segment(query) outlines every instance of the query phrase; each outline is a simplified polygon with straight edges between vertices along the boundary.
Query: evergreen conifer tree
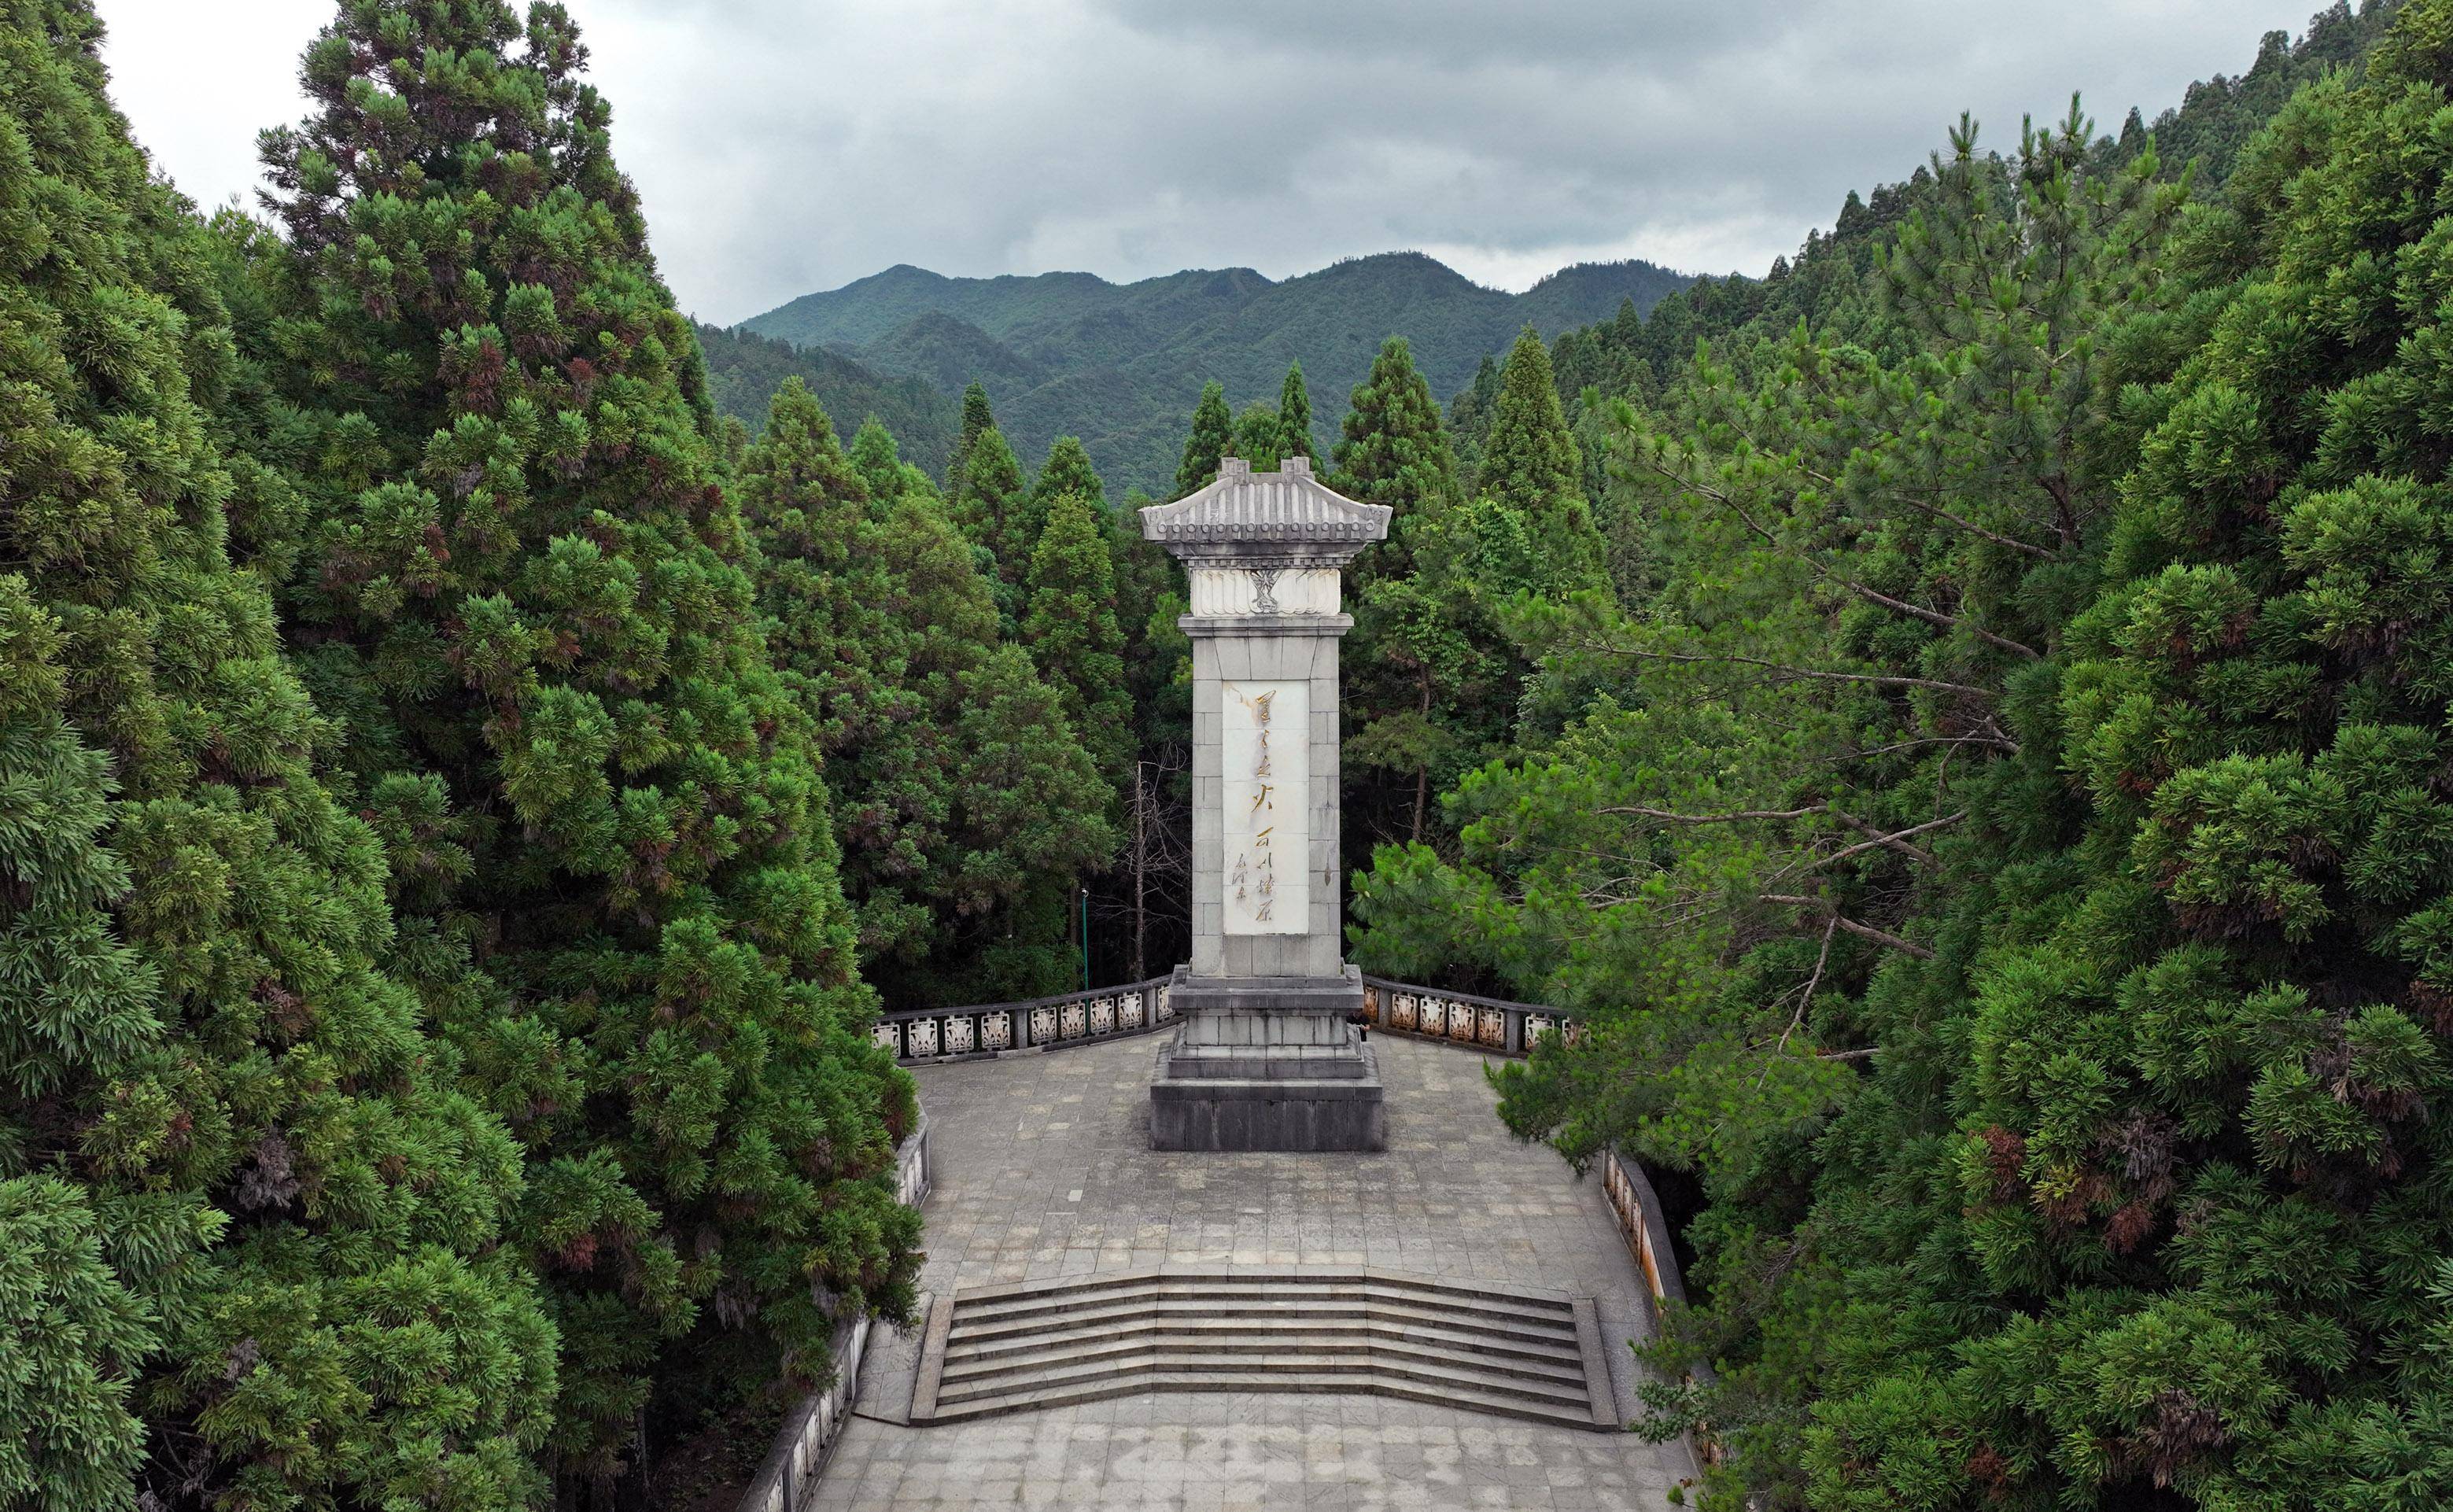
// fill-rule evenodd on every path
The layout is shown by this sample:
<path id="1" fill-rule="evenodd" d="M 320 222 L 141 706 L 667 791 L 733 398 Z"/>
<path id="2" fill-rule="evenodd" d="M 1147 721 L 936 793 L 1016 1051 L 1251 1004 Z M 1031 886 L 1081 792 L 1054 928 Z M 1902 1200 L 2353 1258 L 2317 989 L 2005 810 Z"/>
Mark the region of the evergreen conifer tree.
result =
<path id="1" fill-rule="evenodd" d="M 995 428 L 995 421 L 985 387 L 975 380 L 966 386 L 962 398 L 960 431 L 949 458 L 944 494 L 949 498 L 959 497 L 967 474 L 970 452 L 982 433 Z"/>
<path id="2" fill-rule="evenodd" d="M 1007 639 L 1017 627 L 1027 606 L 1028 571 L 1037 538 L 1033 504 L 1020 463 L 1002 433 L 990 426 L 973 441 L 960 488 L 953 497 L 953 519 L 981 554 L 981 567 L 990 579 Z"/>
<path id="3" fill-rule="evenodd" d="M 1218 475 L 1218 458 L 1228 453 L 1234 443 L 1233 424 L 1220 382 L 1206 383 L 1191 418 L 1190 428 L 1180 462 L 1173 497 L 1181 498 L 1203 487 Z"/>
<path id="4" fill-rule="evenodd" d="M 1038 528 L 1043 527 L 1054 499 L 1068 492 L 1090 504 L 1095 513 L 1105 516 L 1107 508 L 1105 485 L 1079 438 L 1060 435 L 1052 444 L 1047 459 L 1034 481 L 1031 492 L 1032 547 L 1035 552 Z"/>
<path id="5" fill-rule="evenodd" d="M 274 318 L 259 339 L 295 413 L 287 429 L 317 492 L 293 587 L 302 648 L 349 721 L 369 809 L 392 842 L 394 887 L 415 918 L 401 949 L 483 1093 L 529 1146 L 528 1190 L 515 1235 L 551 1280 L 563 1352 L 553 1446 L 566 1472 L 601 1478 L 621 1470 L 650 1400 L 704 1401 L 749 1382 L 822 1378 L 832 1319 L 858 1307 L 899 1318 L 910 1308 L 917 1219 L 894 1201 L 893 1143 L 913 1117 L 909 1080 L 875 1046 L 808 724 L 769 665 L 754 606 L 748 527 L 721 484 L 694 337 L 653 271 L 635 192 L 612 163 L 606 101 L 579 76 L 586 53 L 560 6 L 533 5 L 524 27 L 501 0 L 416 8 L 346 0 L 303 67 L 315 113 L 263 144 L 287 245 L 257 255 Z"/>
<path id="6" fill-rule="evenodd" d="M 1124 639 L 1114 616 L 1115 586 L 1106 520 L 1080 495 L 1064 494 L 1051 503 L 1047 524 L 1031 565 L 1029 607 L 1023 637 L 1043 675 L 1058 691 L 1067 713 L 1107 785 L 1119 786 L 1133 756 L 1133 706 L 1122 658 Z"/>
<path id="7" fill-rule="evenodd" d="M 1291 363 L 1283 384 L 1277 412 L 1281 436 L 1275 448 L 1279 457 L 1299 456 L 1310 458 L 1314 455 L 1311 408 L 1300 360 Z"/>
<path id="8" fill-rule="evenodd" d="M 1333 486 L 1351 498 L 1393 509 L 1390 540 L 1356 563 L 1357 587 L 1376 571 L 1403 571 L 1407 559 L 1403 543 L 1406 524 L 1453 500 L 1456 490 L 1455 462 L 1439 409 L 1426 382 L 1413 364 L 1406 338 L 1390 337 L 1383 344 L 1365 381 L 1355 388 L 1333 453 Z"/>
<path id="9" fill-rule="evenodd" d="M 1246 407 L 1235 418 L 1229 454 L 1244 458 L 1255 471 L 1272 471 L 1279 468 L 1283 433 L 1278 410 L 1266 404 L 1257 401 Z"/>
<path id="10" fill-rule="evenodd" d="M 923 1005 L 1030 997 L 1060 989 L 1072 980 L 1068 907 L 1079 874 L 1105 862 L 1115 841 L 1103 816 L 1108 786 L 1068 725 L 1058 695 L 1017 648 L 1000 648 L 993 585 L 934 499 L 911 490 L 883 507 L 851 485 L 824 408 L 795 378 L 774 396 L 767 429 L 745 460 L 739 489 L 760 548 L 760 602 L 778 664 L 819 728 L 844 851 L 843 883 L 858 912 L 868 975 L 895 1002 Z"/>
<path id="11" fill-rule="evenodd" d="M 99 25 L 82 0 L 9 0 L 0 14 L 0 1499 L 24 1507 L 128 1508 L 142 1495 L 158 1506 L 362 1504 L 435 1498 L 470 1510 L 530 1505 L 555 1387 L 554 1337 L 516 1244 L 522 1163 L 507 1130 L 446 1084 L 412 991 L 376 967 L 394 937 L 382 844 L 321 777 L 339 738 L 283 658 L 264 581 L 231 560 L 231 537 L 296 511 L 281 476 L 236 450 L 221 406 L 234 378 L 231 334 L 202 229 L 149 169 L 102 94 Z"/>
<path id="12" fill-rule="evenodd" d="M 1466 565 L 1479 593 L 1496 603 L 1521 591 L 1552 597 L 1605 585 L 1605 548 L 1583 491 L 1583 464 L 1557 393 L 1549 354 L 1537 331 L 1528 327 L 1510 349 L 1489 414 L 1472 509 L 1464 528 L 1471 537 Z"/>
<path id="13" fill-rule="evenodd" d="M 902 463 L 896 439 L 881 421 L 873 415 L 868 418 L 855 435 L 848 455 L 852 467 L 862 480 L 874 512 L 882 512 L 888 508 L 905 492 Z"/>

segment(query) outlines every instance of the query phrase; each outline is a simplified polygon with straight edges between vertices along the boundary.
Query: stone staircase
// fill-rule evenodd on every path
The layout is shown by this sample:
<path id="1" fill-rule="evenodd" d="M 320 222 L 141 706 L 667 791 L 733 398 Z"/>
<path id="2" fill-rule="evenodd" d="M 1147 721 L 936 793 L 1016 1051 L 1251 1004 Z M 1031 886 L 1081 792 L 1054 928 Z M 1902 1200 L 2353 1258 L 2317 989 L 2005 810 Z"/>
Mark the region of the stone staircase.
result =
<path id="1" fill-rule="evenodd" d="M 1362 1266 L 1167 1267 L 1124 1273 L 959 1288 L 931 1306 L 910 1412 L 913 1423 L 947 1422 L 1154 1391 L 1369 1393 L 1578 1427 L 1615 1430 L 1619 1424 L 1592 1300 L 1501 1283 L 1453 1281 Z"/>

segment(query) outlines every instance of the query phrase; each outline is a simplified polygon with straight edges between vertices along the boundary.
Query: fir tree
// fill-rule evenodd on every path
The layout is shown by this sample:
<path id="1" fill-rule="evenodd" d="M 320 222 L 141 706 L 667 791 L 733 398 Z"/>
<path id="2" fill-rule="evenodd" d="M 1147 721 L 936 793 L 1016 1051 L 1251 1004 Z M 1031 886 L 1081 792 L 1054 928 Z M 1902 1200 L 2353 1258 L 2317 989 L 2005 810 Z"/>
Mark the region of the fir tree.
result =
<path id="1" fill-rule="evenodd" d="M 1059 691 L 1065 710 L 1107 782 L 1116 785 L 1133 758 L 1132 703 L 1121 654 L 1125 642 L 1114 616 L 1115 587 L 1105 519 L 1080 495 L 1064 494 L 1051 503 L 1047 525 L 1031 564 L 1029 607 L 1022 637 L 1043 675 Z"/>
<path id="2" fill-rule="evenodd" d="M 1218 475 L 1218 458 L 1228 453 L 1233 445 L 1233 424 L 1220 382 L 1212 381 L 1205 385 L 1191 419 L 1190 428 L 1177 473 L 1174 498 L 1181 498 L 1203 487 Z"/>
<path id="3" fill-rule="evenodd" d="M 529 1145 L 530 1182 L 516 1235 L 553 1281 L 563 1367 L 553 1447 L 567 1471 L 601 1478 L 619 1469 L 650 1398 L 700 1400 L 764 1380 L 822 1378 L 832 1317 L 852 1308 L 908 1313 L 916 1224 L 892 1194 L 893 1139 L 911 1118 L 910 1083 L 868 1040 L 874 1001 L 856 976 L 855 938 L 807 722 L 769 666 L 753 600 L 749 533 L 720 482 L 693 335 L 655 275 L 635 194 L 609 156 L 608 106 L 578 75 L 585 50 L 559 6 L 534 6 L 524 29 L 500 0 L 405 10 L 378 0 L 349 0 L 305 59 L 313 116 L 264 139 L 287 247 L 258 253 L 276 316 L 260 339 L 281 372 L 317 494 L 293 593 L 317 678 L 347 708 L 372 813 L 394 840 L 394 885 L 417 916 L 403 949 L 479 1087 Z"/>
<path id="4" fill-rule="evenodd" d="M 1279 457 L 1297 456 L 1311 458 L 1314 454 L 1311 408 L 1300 361 L 1291 363 L 1283 384 L 1277 411 L 1280 434 L 1276 448 Z"/>

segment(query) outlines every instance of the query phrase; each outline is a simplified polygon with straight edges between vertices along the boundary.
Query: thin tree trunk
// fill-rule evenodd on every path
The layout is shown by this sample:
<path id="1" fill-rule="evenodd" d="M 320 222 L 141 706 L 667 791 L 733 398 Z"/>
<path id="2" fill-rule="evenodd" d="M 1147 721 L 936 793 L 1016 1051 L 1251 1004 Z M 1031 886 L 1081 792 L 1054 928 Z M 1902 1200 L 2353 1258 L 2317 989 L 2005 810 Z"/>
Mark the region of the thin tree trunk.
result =
<path id="1" fill-rule="evenodd" d="M 1148 796 L 1146 776 L 1147 762 L 1137 762 L 1134 802 L 1134 921 L 1131 981 L 1146 980 L 1146 878 L 1147 859 L 1147 814 Z"/>
<path id="2" fill-rule="evenodd" d="M 1417 845 L 1422 842 L 1426 818 L 1427 797 L 1427 764 L 1418 766 L 1410 842 Z M 1427 731 L 1431 704 L 1431 682 L 1426 665 L 1421 668 L 1419 680 L 1420 691 L 1419 709 Z"/>

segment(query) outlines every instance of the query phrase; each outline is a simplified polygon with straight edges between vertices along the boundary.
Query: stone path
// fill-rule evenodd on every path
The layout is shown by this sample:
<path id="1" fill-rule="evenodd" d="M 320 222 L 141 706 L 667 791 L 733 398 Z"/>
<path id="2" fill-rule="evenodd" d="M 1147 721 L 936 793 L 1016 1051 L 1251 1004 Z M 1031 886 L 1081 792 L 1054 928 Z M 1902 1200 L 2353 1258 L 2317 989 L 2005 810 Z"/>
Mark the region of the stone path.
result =
<path id="1" fill-rule="evenodd" d="M 1011 1060 L 925 1068 L 917 1074 L 931 1124 L 936 1186 L 927 1204 L 926 1289 L 1124 1270 L 1169 1262 L 1218 1264 L 1365 1263 L 1447 1277 L 1537 1285 L 1597 1298 L 1622 1414 L 1634 1415 L 1633 1362 L 1621 1341 L 1649 1331 L 1640 1277 L 1593 1177 L 1579 1182 L 1549 1150 L 1517 1144 L 1496 1119 L 1480 1055 L 1393 1036 L 1374 1036 L 1388 1091 L 1391 1146 L 1386 1155 L 1155 1154 L 1146 1147 L 1147 1086 L 1157 1040 L 1142 1038 Z M 817 1489 L 819 1506 L 862 1508 L 1126 1507 L 1210 1512 L 1261 1507 L 1593 1509 L 1665 1507 L 1666 1489 L 1692 1469 L 1682 1447 L 1368 1396 L 1152 1394 L 956 1424 L 911 1428 L 907 1415 L 917 1339 L 887 1340 L 864 1371 L 860 1408 Z"/>

